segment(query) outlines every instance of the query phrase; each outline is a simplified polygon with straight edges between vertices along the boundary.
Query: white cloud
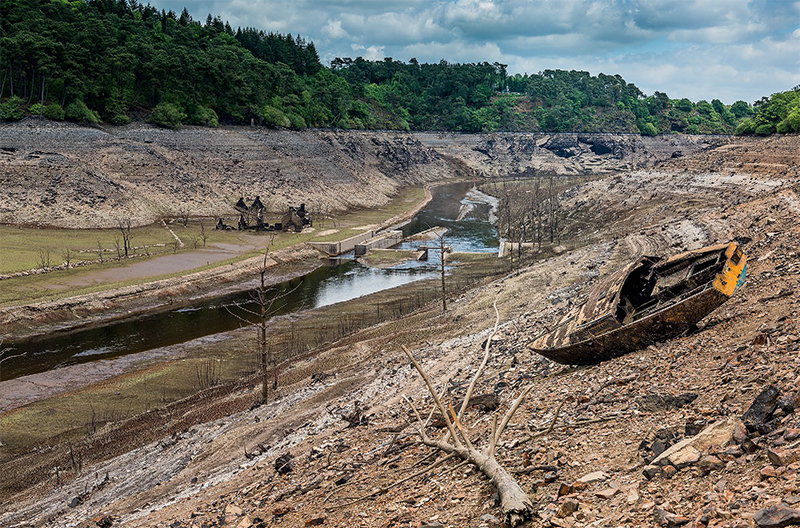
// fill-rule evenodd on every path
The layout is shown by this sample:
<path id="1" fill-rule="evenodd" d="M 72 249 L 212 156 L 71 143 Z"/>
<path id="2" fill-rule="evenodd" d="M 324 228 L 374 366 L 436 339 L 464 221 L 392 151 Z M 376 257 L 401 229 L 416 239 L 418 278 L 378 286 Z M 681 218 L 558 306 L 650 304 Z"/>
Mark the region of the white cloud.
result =
<path id="1" fill-rule="evenodd" d="M 349 35 L 342 27 L 342 22 L 339 20 L 330 20 L 322 29 L 323 33 L 329 37 L 335 39 L 341 38 L 345 38 Z"/>
<path id="2" fill-rule="evenodd" d="M 504 55 L 496 43 L 483 43 L 467 44 L 455 41 L 447 43 L 432 42 L 412 44 L 401 49 L 404 56 L 416 58 L 421 62 L 438 62 L 443 58 L 449 62 L 471 63 L 490 62 L 502 62 Z"/>
<path id="3" fill-rule="evenodd" d="M 366 47 L 356 44 L 351 44 L 350 48 L 359 56 L 360 56 L 367 60 L 376 61 L 382 61 L 385 57 L 384 51 L 384 46 L 372 46 Z"/>

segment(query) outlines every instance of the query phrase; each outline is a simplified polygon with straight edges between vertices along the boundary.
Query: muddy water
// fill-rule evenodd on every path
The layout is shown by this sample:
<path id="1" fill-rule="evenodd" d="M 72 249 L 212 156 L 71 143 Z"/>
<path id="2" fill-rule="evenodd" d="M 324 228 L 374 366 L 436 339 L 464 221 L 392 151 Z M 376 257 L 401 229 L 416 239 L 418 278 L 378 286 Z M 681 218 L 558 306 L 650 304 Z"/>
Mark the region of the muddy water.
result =
<path id="1" fill-rule="evenodd" d="M 246 309 L 253 310 L 251 292 L 239 293 L 202 301 L 171 311 L 50 337 L 34 339 L 14 345 L 6 356 L 21 354 L 25 356 L 3 362 L 0 381 L 48 371 L 57 368 L 148 351 L 235 329 L 243 325 L 242 316 L 247 316 Z M 372 269 L 361 266 L 351 259 L 337 259 L 302 277 L 277 285 L 277 298 L 271 311 L 275 316 L 337 303 L 434 276 L 439 256 L 433 254 L 427 265 L 409 264 L 390 269 Z M 447 226 L 446 243 L 456 251 L 496 251 L 498 238 L 489 220 L 491 208 L 490 199 L 471 190 L 471 184 L 455 183 L 435 188 L 432 201 L 412 222 L 403 227 L 404 233 L 412 234 L 434 226 Z"/>

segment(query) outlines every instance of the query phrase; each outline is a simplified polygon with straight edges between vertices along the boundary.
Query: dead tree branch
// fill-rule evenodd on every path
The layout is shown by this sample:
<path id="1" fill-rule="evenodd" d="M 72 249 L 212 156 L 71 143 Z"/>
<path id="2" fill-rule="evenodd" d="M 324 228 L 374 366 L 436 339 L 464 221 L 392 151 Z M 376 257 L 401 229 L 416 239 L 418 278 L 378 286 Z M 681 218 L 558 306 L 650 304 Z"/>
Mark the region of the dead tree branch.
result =
<path id="1" fill-rule="evenodd" d="M 518 526 L 531 517 L 533 507 L 531 501 L 513 476 L 497 462 L 494 452 L 498 442 L 513 416 L 532 387 L 527 388 L 516 398 L 498 426 L 496 416 L 492 423 L 492 433 L 488 447 L 481 452 L 472 445 L 456 414 L 450 406 L 450 414 L 436 392 L 426 372 L 404 344 L 402 349 L 424 381 L 434 401 L 436 407 L 443 418 L 449 435 L 443 440 L 438 440 L 428 436 L 419 412 L 414 408 L 414 412 L 419 422 L 419 433 L 423 444 L 437 449 L 449 455 L 453 455 L 477 468 L 492 482 L 498 492 L 505 521 L 512 526 Z M 487 355 L 491 342 L 490 337 L 485 348 L 485 356 Z M 468 396 L 462 406 L 462 411 L 468 403 Z M 457 435 L 456 430 L 461 433 L 462 443 Z M 479 370 L 485 365 L 485 360 Z"/>
<path id="2" fill-rule="evenodd" d="M 497 332 L 499 326 L 500 318 L 496 300 L 495 299 L 493 306 L 496 317 L 494 326 L 492 331 L 485 342 L 484 351 L 484 357 L 482 362 L 475 374 L 469 386 L 458 414 L 458 418 L 461 419 L 469 405 L 470 400 L 476 384 L 486 365 L 490 356 L 490 350 L 491 342 Z"/>

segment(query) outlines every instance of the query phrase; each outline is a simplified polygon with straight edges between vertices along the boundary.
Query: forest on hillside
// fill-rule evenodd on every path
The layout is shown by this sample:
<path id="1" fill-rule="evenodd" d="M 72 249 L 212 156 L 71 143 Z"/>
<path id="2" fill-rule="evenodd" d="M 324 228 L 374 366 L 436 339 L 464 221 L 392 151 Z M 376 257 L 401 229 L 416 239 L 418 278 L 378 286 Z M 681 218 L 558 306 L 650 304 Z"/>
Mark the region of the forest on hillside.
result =
<path id="1" fill-rule="evenodd" d="M 763 98 L 752 105 L 740 100 L 728 106 L 717 100 L 670 99 L 664 92 L 647 95 L 618 75 L 593 75 L 579 71 L 546 70 L 532 75 L 507 75 L 506 66 L 498 63 L 429 63 L 337 58 L 328 67 L 322 64 L 314 44 L 298 36 L 268 33 L 252 28 L 233 28 L 217 16 L 195 21 L 185 8 L 182 13 L 161 11 L 133 0 L 0 0 L 0 120 L 17 120 L 29 116 L 94 124 L 102 122 L 119 126 L 138 119 L 177 129 L 181 125 L 258 124 L 296 129 L 313 128 L 432 130 L 464 132 L 518 131 L 639 133 L 649 135 L 669 133 L 706 133 L 710 134 L 800 132 L 800 88 Z"/>

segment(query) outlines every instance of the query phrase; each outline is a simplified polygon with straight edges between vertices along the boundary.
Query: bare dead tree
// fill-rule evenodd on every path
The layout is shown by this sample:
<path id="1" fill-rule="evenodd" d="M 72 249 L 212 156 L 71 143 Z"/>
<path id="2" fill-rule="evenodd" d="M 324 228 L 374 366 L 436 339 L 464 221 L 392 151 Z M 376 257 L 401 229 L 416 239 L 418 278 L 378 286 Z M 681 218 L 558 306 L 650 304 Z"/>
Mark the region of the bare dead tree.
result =
<path id="1" fill-rule="evenodd" d="M 203 361 L 200 365 L 196 365 L 195 369 L 196 373 L 196 379 L 200 390 L 212 387 L 218 385 L 221 381 L 221 375 L 220 360 L 209 359 Z M 162 401 L 165 399 L 162 396 Z"/>
<path id="2" fill-rule="evenodd" d="M 531 517 L 533 509 L 530 499 L 513 476 L 497 462 L 495 455 L 497 444 L 512 418 L 532 388 L 532 384 L 522 390 L 518 397 L 514 400 L 498 425 L 498 414 L 493 415 L 488 437 L 488 445 L 482 450 L 476 449 L 472 443 L 463 418 L 476 385 L 490 357 L 491 344 L 499 326 L 500 317 L 495 300 L 494 307 L 496 316 L 494 328 L 484 344 L 484 358 L 472 379 L 458 413 L 454 412 L 452 405 L 446 409 L 425 371 L 409 350 L 403 344 L 402 349 L 424 381 L 437 409 L 444 419 L 447 432 L 443 439 L 435 439 L 426 433 L 426 424 L 412 404 L 412 408 L 418 421 L 417 430 L 423 444 L 459 458 L 466 464 L 471 464 L 477 468 L 492 482 L 498 492 L 505 521 L 512 526 L 518 526 Z"/>
<path id="3" fill-rule="evenodd" d="M 319 219 L 321 222 L 317 227 L 323 228 L 326 220 L 330 220 L 333 224 L 333 228 L 338 228 L 336 221 L 334 217 L 331 213 L 332 210 L 331 203 L 327 201 L 324 202 L 320 202 L 319 207 Z M 317 218 L 315 215 L 315 220 Z"/>
<path id="4" fill-rule="evenodd" d="M 560 206 L 558 190 L 555 185 L 555 177 L 551 175 L 548 193 L 549 213 L 550 243 L 553 244 L 554 242 L 560 244 L 559 219 Z"/>
<path id="5" fill-rule="evenodd" d="M 50 267 L 51 264 L 50 259 L 50 248 L 41 248 L 39 251 L 39 267 L 43 270 L 47 271 Z"/>
<path id="6" fill-rule="evenodd" d="M 260 280 L 259 285 L 253 293 L 251 303 L 256 304 L 256 309 L 252 310 L 241 305 L 236 306 L 243 314 L 256 318 L 255 322 L 242 315 L 235 313 L 226 307 L 227 311 L 232 315 L 248 326 L 255 326 L 257 331 L 257 350 L 262 383 L 261 403 L 266 403 L 269 393 L 269 386 L 272 385 L 273 391 L 277 390 L 278 381 L 275 366 L 275 356 L 267 337 L 269 320 L 275 312 L 275 303 L 294 292 L 302 283 L 287 291 L 281 292 L 267 285 L 268 256 L 275 237 L 273 232 L 266 246 L 262 263 L 259 273 Z M 270 366 L 272 367 L 273 379 L 269 379 Z"/>
<path id="7" fill-rule="evenodd" d="M 122 257 L 122 248 L 120 244 L 120 240 L 118 235 L 114 235 L 114 246 L 116 251 L 117 257 L 117 261 L 120 261 Z"/>
<path id="8" fill-rule="evenodd" d="M 103 263 L 104 259 L 104 250 L 101 243 L 99 239 L 97 241 L 97 252 L 100 263 Z"/>
<path id="9" fill-rule="evenodd" d="M 123 245 L 124 255 L 126 259 L 129 258 L 129 252 L 131 248 L 132 233 L 131 232 L 131 222 L 130 218 L 118 221 L 118 229 L 121 233 Z"/>
<path id="10" fill-rule="evenodd" d="M 259 272 L 260 282 L 255 294 L 259 310 L 259 319 L 257 324 L 258 338 L 258 350 L 260 362 L 262 381 L 262 403 L 266 403 L 268 396 L 268 366 L 270 362 L 269 353 L 270 349 L 267 345 L 267 329 L 268 313 L 274 300 L 274 296 L 268 298 L 268 293 L 265 279 L 267 270 L 267 262 L 269 250 L 274 240 L 275 236 L 271 234 L 269 242 L 265 250 L 261 268 Z M 273 382 L 273 390 L 277 389 L 277 378 Z"/>
<path id="11" fill-rule="evenodd" d="M 178 216 L 180 223 L 184 226 L 182 227 L 187 227 L 189 219 L 189 212 L 188 208 L 182 206 L 179 210 L 179 216 Z"/>
<path id="12" fill-rule="evenodd" d="M 73 252 L 70 248 L 66 247 L 62 250 L 61 255 L 68 269 L 71 267 L 71 263 L 74 256 Z"/>
<path id="13" fill-rule="evenodd" d="M 543 221 L 543 212 L 542 201 L 540 193 L 540 182 L 537 177 L 534 184 L 534 200 L 535 204 L 536 226 L 536 237 L 538 244 L 538 248 L 540 251 L 542 247 Z"/>
<path id="14" fill-rule="evenodd" d="M 442 305 L 443 312 L 447 312 L 446 295 L 446 262 L 447 248 L 443 234 L 436 234 L 439 240 L 440 258 L 441 287 Z"/>
<path id="15" fill-rule="evenodd" d="M 452 406 L 446 409 L 437 394 L 426 373 L 407 348 L 403 345 L 403 350 L 425 382 L 429 392 L 433 397 L 436 408 L 444 418 L 448 434 L 442 441 L 429 436 L 425 430 L 425 423 L 415 408 L 414 412 L 418 422 L 418 433 L 423 444 L 459 458 L 466 464 L 474 465 L 490 480 L 497 490 L 506 522 L 512 526 L 518 526 L 531 517 L 533 506 L 529 498 L 514 477 L 496 461 L 495 453 L 498 442 L 514 415 L 532 387 L 526 388 L 513 402 L 499 424 L 497 415 L 493 416 L 491 429 L 489 433 L 487 447 L 481 451 L 474 447 L 460 418 L 454 412 Z M 469 400 L 465 397 L 463 409 Z"/>
<path id="16" fill-rule="evenodd" d="M 200 227 L 201 227 L 201 231 L 200 238 L 202 239 L 203 247 L 205 247 L 207 241 L 208 235 L 205 228 L 205 224 L 201 222 Z"/>

